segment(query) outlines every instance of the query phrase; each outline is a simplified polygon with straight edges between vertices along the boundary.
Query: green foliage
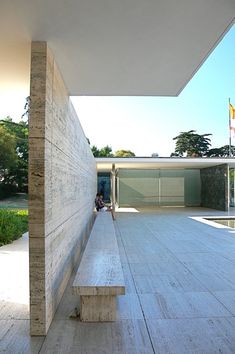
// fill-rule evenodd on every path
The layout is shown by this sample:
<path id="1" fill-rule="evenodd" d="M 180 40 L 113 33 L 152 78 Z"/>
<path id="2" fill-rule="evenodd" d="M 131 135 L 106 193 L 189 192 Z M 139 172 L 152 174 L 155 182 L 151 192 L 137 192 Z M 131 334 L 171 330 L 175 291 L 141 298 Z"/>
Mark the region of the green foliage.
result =
<path id="1" fill-rule="evenodd" d="M 7 197 L 16 193 L 17 193 L 17 186 L 14 184 L 9 183 L 5 183 L 1 182 L 0 185 L 0 199 L 3 199 Z"/>
<path id="2" fill-rule="evenodd" d="M 94 144 L 91 148 L 91 150 L 93 154 L 94 157 L 99 157 L 99 150 Z"/>
<path id="3" fill-rule="evenodd" d="M 0 209 L 0 246 L 10 243 L 19 238 L 23 235 L 22 234 L 28 230 L 28 211 L 26 210 L 14 210 Z"/>
<path id="4" fill-rule="evenodd" d="M 100 149 L 100 154 L 99 152 L 100 157 L 113 157 L 112 148 L 110 146 L 106 145 L 106 146 Z"/>
<path id="5" fill-rule="evenodd" d="M 195 134 L 195 130 L 191 130 L 187 132 L 182 132 L 172 140 L 176 140 L 176 144 L 175 151 L 171 156 L 180 156 L 180 157 L 184 156 L 185 153 L 187 157 L 201 157 L 206 156 L 209 150 L 209 146 L 211 145 L 211 139 L 207 137 L 211 135 L 212 134 L 204 134 L 200 135 L 196 133 Z"/>
<path id="6" fill-rule="evenodd" d="M 25 116 L 28 122 L 28 119 L 30 111 L 30 104 L 31 100 L 29 95 L 27 98 L 26 96 L 26 101 L 24 107 L 25 112 L 22 114 L 21 118 L 23 119 Z"/>
<path id="7" fill-rule="evenodd" d="M 229 145 L 226 145 L 219 148 L 215 148 L 211 149 L 207 152 L 207 156 L 210 157 L 228 157 L 230 156 Z M 231 146 L 231 156 L 235 157 L 235 146 Z"/>
<path id="8" fill-rule="evenodd" d="M 114 157 L 135 157 L 135 155 L 132 151 L 128 150 L 117 150 L 114 155 Z"/>
<path id="9" fill-rule="evenodd" d="M 135 155 L 132 151 L 128 150 L 123 150 L 125 149 L 119 150 L 117 150 L 114 155 L 111 149 L 113 148 L 107 145 L 100 149 L 96 148 L 98 147 L 94 145 L 91 148 L 92 152 L 95 158 L 96 157 L 134 157 Z"/>
<path id="10" fill-rule="evenodd" d="M 113 157 L 112 149 L 111 147 L 107 145 L 104 147 L 100 149 L 98 149 L 94 144 L 91 148 L 92 152 L 95 158 L 96 157 Z"/>
<path id="11" fill-rule="evenodd" d="M 28 123 L 22 120 L 18 123 L 13 122 L 11 118 L 7 117 L 6 119 L 0 121 L 0 182 L 1 180 L 0 197 L 7 196 L 16 191 L 21 192 L 27 192 L 28 174 Z M 6 157 L 2 159 L 1 153 Z"/>
<path id="12" fill-rule="evenodd" d="M 5 126 L 0 125 L 0 170 L 5 170 L 10 168 L 15 164 L 17 160 L 16 151 L 16 140 L 14 135 L 9 132 Z"/>

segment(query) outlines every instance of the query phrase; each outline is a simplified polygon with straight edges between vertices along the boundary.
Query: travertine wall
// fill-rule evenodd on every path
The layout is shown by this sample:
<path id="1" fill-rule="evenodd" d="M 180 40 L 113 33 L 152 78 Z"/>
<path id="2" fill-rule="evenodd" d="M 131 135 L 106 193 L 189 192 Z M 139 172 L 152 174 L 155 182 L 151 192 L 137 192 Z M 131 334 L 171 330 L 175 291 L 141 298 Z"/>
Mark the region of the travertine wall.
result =
<path id="1" fill-rule="evenodd" d="M 45 335 L 48 329 L 56 309 L 78 257 L 93 220 L 94 198 L 96 191 L 96 164 L 70 99 L 59 71 L 52 54 L 45 42 L 33 42 L 31 56 L 31 100 L 29 134 L 29 227 L 30 239 L 29 243 L 30 263 L 30 301 L 31 335 Z"/>
<path id="2" fill-rule="evenodd" d="M 217 166 L 201 169 L 200 173 L 201 177 L 201 206 L 215 209 L 220 210 L 228 210 L 228 166 L 225 164 Z"/>

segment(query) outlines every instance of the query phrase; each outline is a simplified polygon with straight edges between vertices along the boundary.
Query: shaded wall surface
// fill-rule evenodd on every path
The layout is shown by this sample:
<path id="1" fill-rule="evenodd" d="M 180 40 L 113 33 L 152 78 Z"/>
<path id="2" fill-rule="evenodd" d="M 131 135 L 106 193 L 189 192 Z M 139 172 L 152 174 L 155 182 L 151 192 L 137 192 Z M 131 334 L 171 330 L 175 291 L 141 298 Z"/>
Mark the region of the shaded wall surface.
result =
<path id="1" fill-rule="evenodd" d="M 29 227 L 30 239 L 29 243 L 30 263 L 30 303 L 31 335 L 45 335 L 48 329 L 58 304 L 62 296 L 73 268 L 77 261 L 93 220 L 94 198 L 96 191 L 96 164 L 72 104 L 58 68 L 52 55 L 45 42 L 33 42 L 31 56 L 31 101 L 29 131 Z"/>
<path id="2" fill-rule="evenodd" d="M 228 166 L 225 164 L 217 166 L 201 169 L 201 206 L 219 210 L 228 210 Z"/>

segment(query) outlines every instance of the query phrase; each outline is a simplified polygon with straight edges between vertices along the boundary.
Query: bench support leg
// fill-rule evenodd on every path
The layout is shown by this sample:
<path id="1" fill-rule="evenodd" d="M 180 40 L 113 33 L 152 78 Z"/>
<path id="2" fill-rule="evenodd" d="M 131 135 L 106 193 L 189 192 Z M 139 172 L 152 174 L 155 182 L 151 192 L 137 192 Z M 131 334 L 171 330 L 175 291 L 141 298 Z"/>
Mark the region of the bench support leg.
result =
<path id="1" fill-rule="evenodd" d="M 103 295 L 97 296 L 91 295 L 93 296 L 80 296 L 80 317 L 81 321 L 86 322 L 96 322 L 115 321 L 116 319 L 116 296 L 105 296 Z"/>

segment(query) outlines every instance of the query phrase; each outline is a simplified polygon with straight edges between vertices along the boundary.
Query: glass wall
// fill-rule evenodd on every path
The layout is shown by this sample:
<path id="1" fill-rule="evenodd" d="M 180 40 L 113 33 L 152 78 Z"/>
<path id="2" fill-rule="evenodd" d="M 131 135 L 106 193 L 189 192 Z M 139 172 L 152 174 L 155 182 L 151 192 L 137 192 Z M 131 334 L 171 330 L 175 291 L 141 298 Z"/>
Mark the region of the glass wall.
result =
<path id="1" fill-rule="evenodd" d="M 200 179 L 200 170 L 194 169 L 190 170 L 158 169 L 157 170 L 119 169 L 117 176 L 117 201 L 120 206 L 200 206 L 200 200 L 201 186 Z"/>
<path id="2" fill-rule="evenodd" d="M 139 170 L 131 169 L 133 170 L 123 169 L 119 169 L 117 176 L 117 201 L 119 205 L 127 206 L 154 205 L 159 205 L 159 170 Z"/>
<path id="3" fill-rule="evenodd" d="M 200 206 L 201 204 L 201 181 L 200 170 L 198 169 L 185 169 L 184 172 L 184 183 L 185 189 L 184 200 L 185 206 Z"/>
<path id="4" fill-rule="evenodd" d="M 160 183 L 159 204 L 163 206 L 183 206 L 184 204 L 184 189 L 185 191 L 184 182 L 184 171 L 182 170 L 161 170 L 159 171 L 160 179 Z"/>
<path id="5" fill-rule="evenodd" d="M 103 200 L 106 202 L 110 202 L 111 185 L 110 174 L 109 172 L 99 172 L 97 178 L 97 192 L 101 193 L 103 196 Z"/>

